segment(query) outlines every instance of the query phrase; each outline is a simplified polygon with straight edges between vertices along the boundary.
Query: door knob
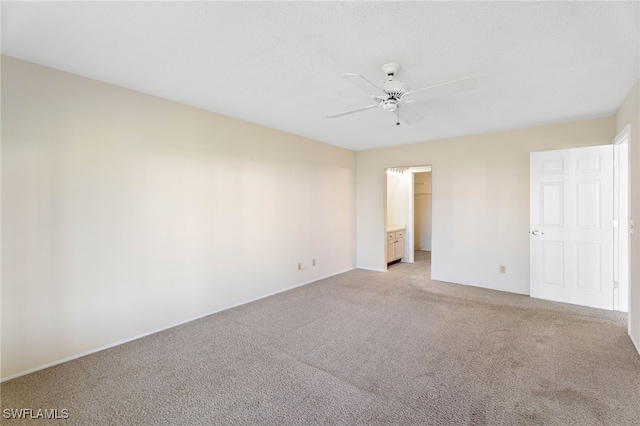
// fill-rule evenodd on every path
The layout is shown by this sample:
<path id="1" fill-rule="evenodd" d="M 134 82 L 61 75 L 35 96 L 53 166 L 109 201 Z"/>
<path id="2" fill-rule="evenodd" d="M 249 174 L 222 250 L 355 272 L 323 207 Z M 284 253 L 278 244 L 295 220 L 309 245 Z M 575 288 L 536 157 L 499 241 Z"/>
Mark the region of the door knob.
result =
<path id="1" fill-rule="evenodd" d="M 544 235 L 544 233 L 540 231 L 536 230 L 532 231 L 531 230 L 531 234 L 536 235 Z"/>

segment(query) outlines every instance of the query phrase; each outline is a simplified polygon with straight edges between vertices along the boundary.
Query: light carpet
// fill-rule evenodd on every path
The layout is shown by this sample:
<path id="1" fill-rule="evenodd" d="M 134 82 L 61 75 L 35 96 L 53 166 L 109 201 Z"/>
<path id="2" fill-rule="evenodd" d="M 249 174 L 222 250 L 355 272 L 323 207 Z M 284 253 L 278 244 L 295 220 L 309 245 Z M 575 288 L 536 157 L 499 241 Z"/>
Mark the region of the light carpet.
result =
<path id="1" fill-rule="evenodd" d="M 387 273 L 356 270 L 200 319 L 138 340 L 3 383 L 1 387 L 2 408 L 67 409 L 70 417 L 55 424 L 102 425 L 263 425 L 314 425 L 318 424 L 397 425 L 640 425 L 640 359 L 628 336 L 626 314 L 537 300 L 520 295 L 431 281 L 429 252 L 416 252 L 416 264 L 394 264 Z M 3 424 L 51 424 L 52 420 L 2 420 Z"/>

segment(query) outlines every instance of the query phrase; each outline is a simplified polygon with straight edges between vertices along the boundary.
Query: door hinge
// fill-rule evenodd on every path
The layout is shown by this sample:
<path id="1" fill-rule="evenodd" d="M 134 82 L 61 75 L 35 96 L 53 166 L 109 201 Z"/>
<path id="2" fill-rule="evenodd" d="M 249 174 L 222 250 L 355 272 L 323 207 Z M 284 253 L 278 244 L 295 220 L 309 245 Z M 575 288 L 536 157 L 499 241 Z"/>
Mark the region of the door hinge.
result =
<path id="1" fill-rule="evenodd" d="M 617 281 L 613 281 L 613 287 L 614 289 L 618 289 L 619 287 L 619 283 Z"/>

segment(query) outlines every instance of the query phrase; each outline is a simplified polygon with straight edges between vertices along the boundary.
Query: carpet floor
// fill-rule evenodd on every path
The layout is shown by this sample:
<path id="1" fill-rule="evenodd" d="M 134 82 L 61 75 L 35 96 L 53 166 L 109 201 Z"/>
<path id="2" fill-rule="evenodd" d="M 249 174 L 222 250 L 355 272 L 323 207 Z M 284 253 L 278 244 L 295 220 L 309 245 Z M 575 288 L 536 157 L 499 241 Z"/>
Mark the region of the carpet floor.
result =
<path id="1" fill-rule="evenodd" d="M 640 425 L 640 358 L 628 336 L 626 314 L 543 301 L 519 295 L 428 280 L 431 260 L 428 252 L 416 252 L 416 264 L 394 264 L 386 274 L 358 269 L 203 318 L 159 333 L 0 384 L 4 424 L 47 424 L 53 421 L 4 419 L 5 409 L 32 408 L 68 410 L 68 420 L 57 420 L 58 424 L 99 425 L 277 425 L 379 425 Z"/>

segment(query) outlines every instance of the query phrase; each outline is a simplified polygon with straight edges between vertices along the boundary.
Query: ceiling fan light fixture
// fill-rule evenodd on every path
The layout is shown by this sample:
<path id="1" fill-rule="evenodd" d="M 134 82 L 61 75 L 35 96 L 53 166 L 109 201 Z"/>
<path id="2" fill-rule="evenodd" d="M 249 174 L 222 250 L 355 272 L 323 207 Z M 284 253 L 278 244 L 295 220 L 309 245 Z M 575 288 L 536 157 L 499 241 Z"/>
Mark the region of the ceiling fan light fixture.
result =
<path id="1" fill-rule="evenodd" d="M 478 83 L 474 78 L 468 77 L 450 81 L 410 91 L 408 86 L 400 80 L 395 80 L 394 77 L 401 67 L 398 63 L 388 63 L 383 65 L 382 70 L 387 74 L 388 80 L 378 85 L 359 74 L 347 73 L 342 75 L 346 80 L 362 89 L 369 94 L 376 103 L 329 116 L 327 118 L 334 118 L 374 108 L 381 107 L 384 111 L 395 113 L 397 119 L 395 125 L 399 125 L 401 120 L 408 124 L 413 124 L 422 120 L 422 116 L 407 105 L 420 99 L 414 99 L 413 95 L 425 97 L 425 95 L 438 96 L 474 89 Z"/>
<path id="2" fill-rule="evenodd" d="M 385 101 L 384 101 L 382 106 L 384 110 L 391 112 L 396 111 L 397 107 L 398 109 L 398 104 L 397 100 L 393 99 L 389 99 Z"/>

